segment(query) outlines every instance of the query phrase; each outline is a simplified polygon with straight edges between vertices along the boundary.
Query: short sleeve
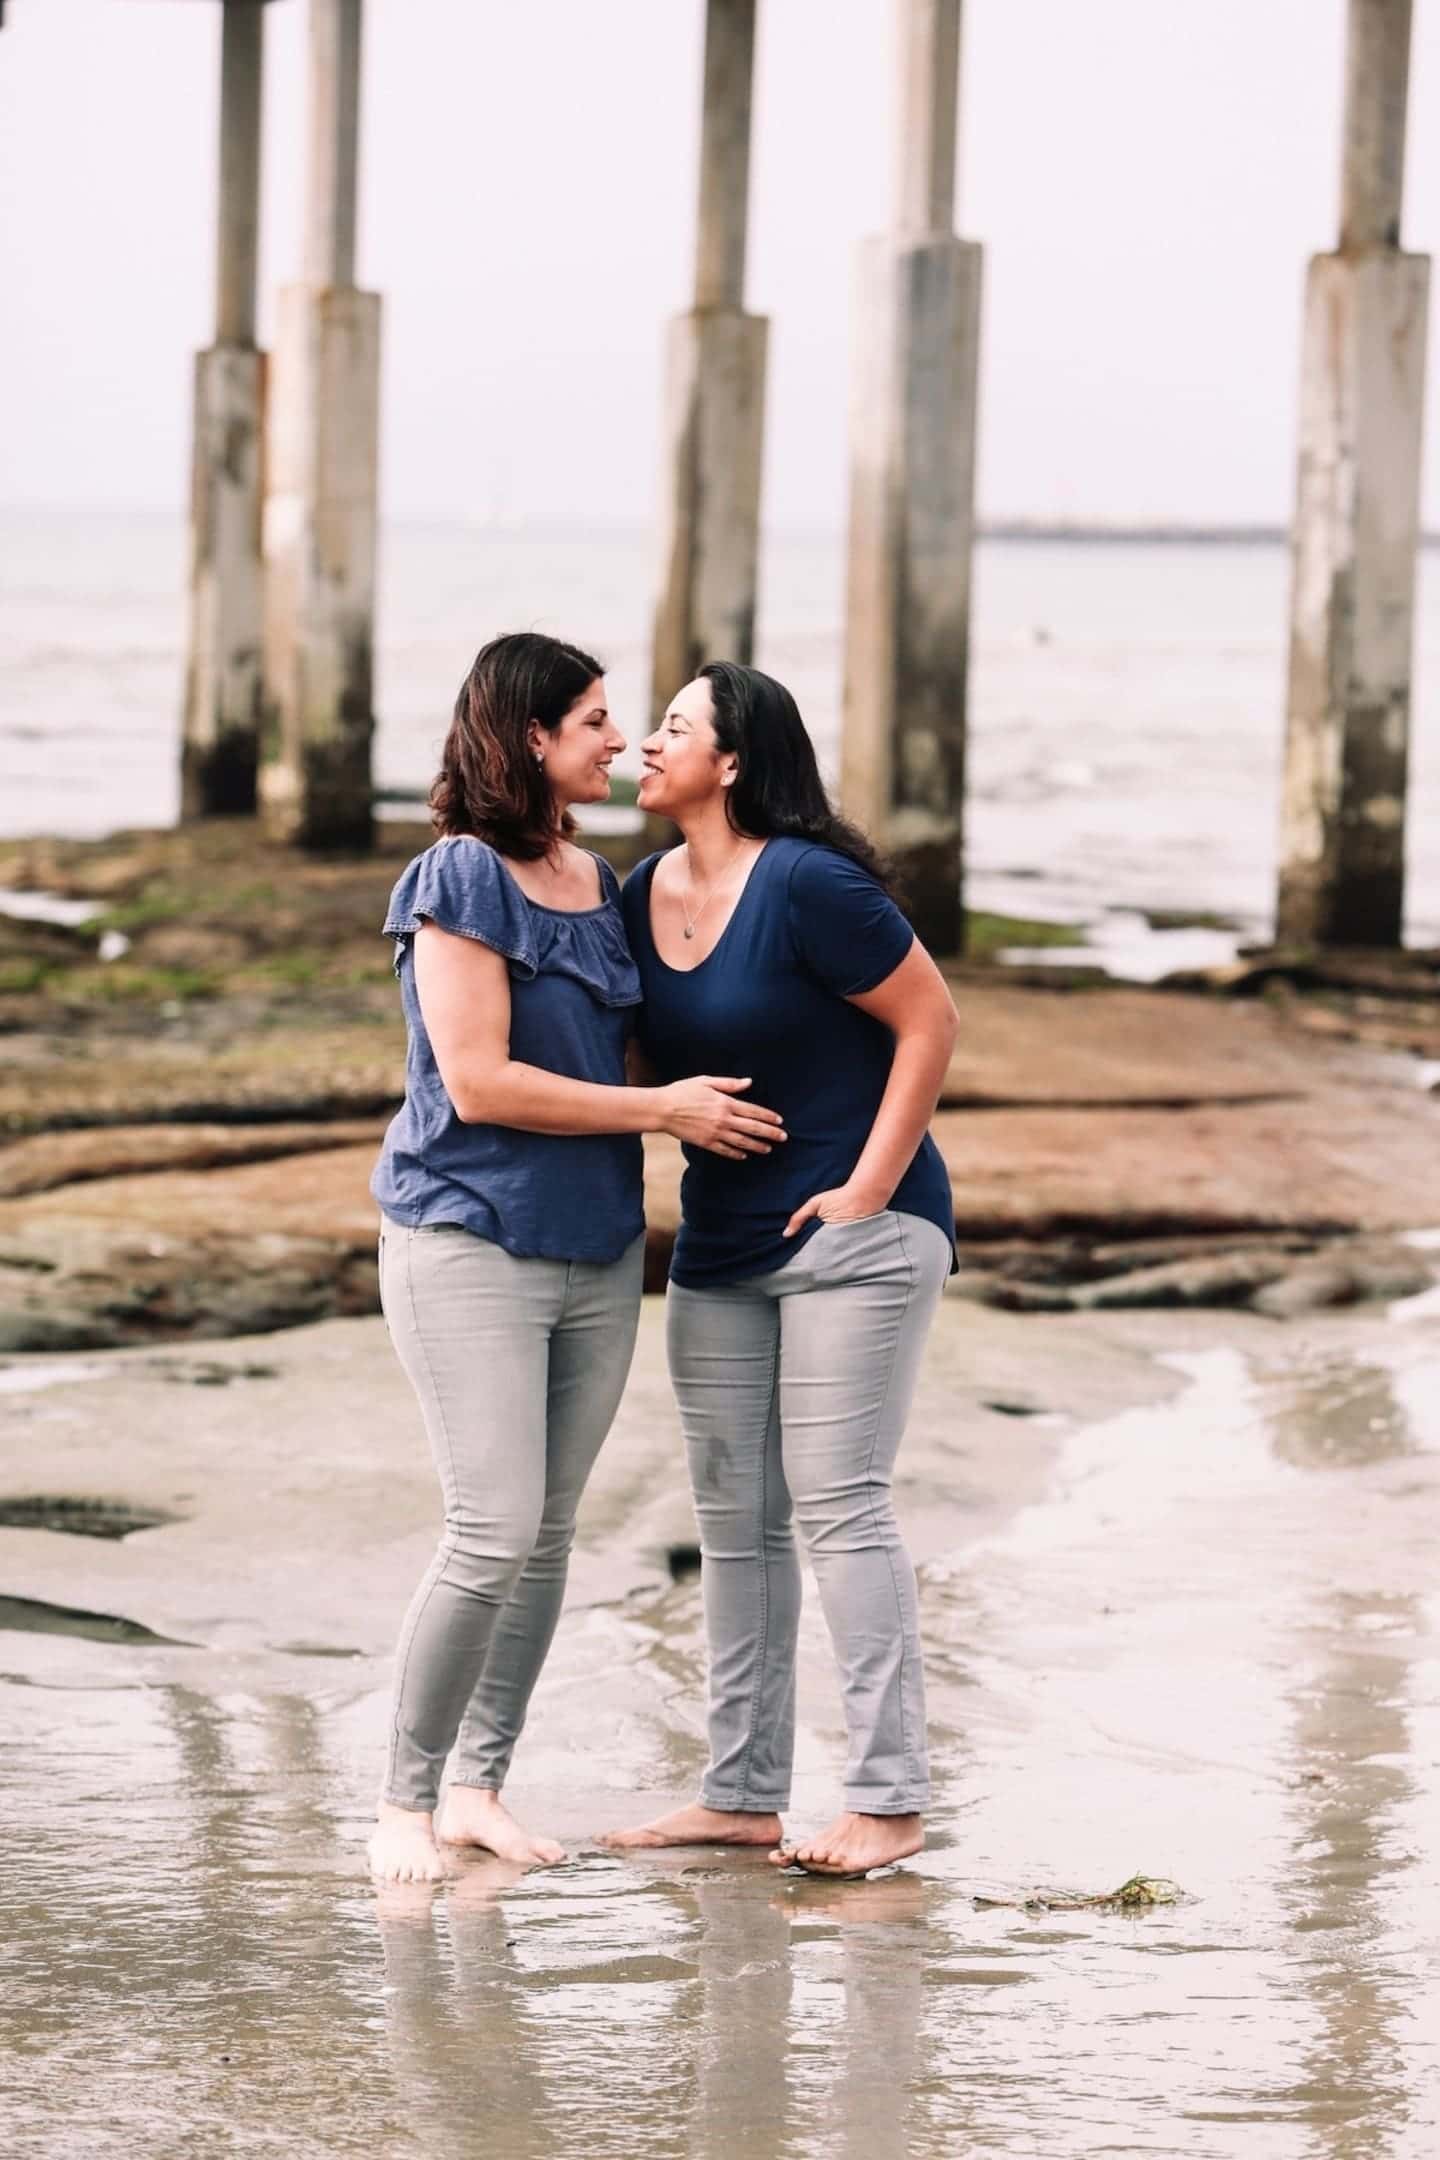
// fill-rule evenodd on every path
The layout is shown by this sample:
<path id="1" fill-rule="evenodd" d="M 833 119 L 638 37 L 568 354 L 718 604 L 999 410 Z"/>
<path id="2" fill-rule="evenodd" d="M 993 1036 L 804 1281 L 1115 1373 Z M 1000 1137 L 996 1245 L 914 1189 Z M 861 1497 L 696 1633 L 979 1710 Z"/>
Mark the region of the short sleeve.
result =
<path id="1" fill-rule="evenodd" d="M 840 996 L 857 996 L 880 985 L 906 957 L 915 938 L 912 928 L 888 894 L 868 872 L 840 852 L 818 844 L 807 848 L 796 860 L 789 879 L 788 900 L 792 937 L 802 965 L 822 986 Z"/>
<path id="2" fill-rule="evenodd" d="M 487 945 L 508 960 L 513 975 L 532 980 L 539 970 L 533 933 L 526 905 L 493 849 L 485 843 L 464 838 L 443 839 L 412 861 L 394 887 L 383 927 L 384 934 L 396 939 L 395 966 L 397 974 L 411 938 L 425 920 L 446 931 Z"/>

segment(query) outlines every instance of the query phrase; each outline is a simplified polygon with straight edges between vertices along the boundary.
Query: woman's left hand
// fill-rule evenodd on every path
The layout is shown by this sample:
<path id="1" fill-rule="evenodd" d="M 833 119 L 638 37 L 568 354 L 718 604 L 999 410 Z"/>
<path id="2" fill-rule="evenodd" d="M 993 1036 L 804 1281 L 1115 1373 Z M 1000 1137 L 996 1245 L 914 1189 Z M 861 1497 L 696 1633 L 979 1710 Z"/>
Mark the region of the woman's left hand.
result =
<path id="1" fill-rule="evenodd" d="M 789 1239 L 812 1217 L 826 1223 L 852 1222 L 882 1212 L 888 1203 L 888 1197 L 865 1191 L 848 1184 L 813 1196 L 792 1214 L 782 1234 Z"/>

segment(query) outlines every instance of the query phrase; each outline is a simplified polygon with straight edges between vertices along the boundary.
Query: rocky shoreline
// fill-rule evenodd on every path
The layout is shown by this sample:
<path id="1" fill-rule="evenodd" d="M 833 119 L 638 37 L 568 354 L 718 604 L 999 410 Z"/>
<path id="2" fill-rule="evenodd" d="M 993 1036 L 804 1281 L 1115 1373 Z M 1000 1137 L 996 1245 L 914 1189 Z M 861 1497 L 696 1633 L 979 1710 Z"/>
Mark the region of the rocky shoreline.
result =
<path id="1" fill-rule="evenodd" d="M 83 924 L 0 917 L 0 1351 L 66 1350 L 252 1333 L 375 1309 L 374 1210 L 365 1186 L 381 1130 L 403 1087 L 403 1030 L 380 919 L 397 869 L 428 837 L 420 826 L 385 824 L 375 857 L 315 860 L 265 842 L 248 823 L 223 821 L 202 830 L 124 834 L 96 843 L 35 840 L 0 847 L 0 887 L 89 902 L 97 912 Z M 966 965 L 951 972 L 964 1027 L 934 1129 L 951 1170 L 965 1294 L 1018 1311 L 1186 1304 L 1245 1305 L 1277 1319 L 1312 1307 L 1420 1294 L 1435 1280 L 1427 1232 L 1440 1223 L 1438 956 L 1254 955 L 1212 975 L 1135 989 L 1073 969 Z M 647 1144 L 648 1283 L 662 1284 L 677 1216 L 679 1150 L 664 1140 Z"/>

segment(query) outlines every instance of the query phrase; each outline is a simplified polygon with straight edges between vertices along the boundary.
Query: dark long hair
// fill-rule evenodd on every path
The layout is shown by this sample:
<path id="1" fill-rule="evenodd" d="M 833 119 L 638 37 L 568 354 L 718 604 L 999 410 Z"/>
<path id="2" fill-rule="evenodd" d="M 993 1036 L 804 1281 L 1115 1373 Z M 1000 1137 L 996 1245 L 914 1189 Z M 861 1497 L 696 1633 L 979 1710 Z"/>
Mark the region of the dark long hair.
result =
<path id="1" fill-rule="evenodd" d="M 568 812 L 560 813 L 526 736 L 532 720 L 552 733 L 604 668 L 597 659 L 575 646 L 538 633 L 526 632 L 500 635 L 481 648 L 459 692 L 428 805 L 437 835 L 468 834 L 487 841 L 502 854 L 524 861 L 540 860 L 559 839 L 570 839 L 578 828 Z"/>
<path id="2" fill-rule="evenodd" d="M 702 665 L 698 675 L 709 683 L 714 711 L 713 728 L 718 749 L 737 757 L 737 776 L 726 796 L 727 817 L 735 830 L 755 837 L 786 836 L 805 838 L 834 849 L 860 866 L 894 897 L 896 880 L 890 867 L 859 828 L 834 812 L 820 776 L 814 750 L 792 694 L 779 681 L 756 669 L 727 661 Z"/>

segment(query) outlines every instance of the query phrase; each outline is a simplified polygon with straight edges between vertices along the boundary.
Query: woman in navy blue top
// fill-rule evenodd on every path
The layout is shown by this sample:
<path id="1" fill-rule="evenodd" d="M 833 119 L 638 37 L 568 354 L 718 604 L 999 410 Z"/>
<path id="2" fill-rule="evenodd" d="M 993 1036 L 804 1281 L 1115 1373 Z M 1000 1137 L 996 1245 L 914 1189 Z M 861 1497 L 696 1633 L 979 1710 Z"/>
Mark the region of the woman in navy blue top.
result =
<path id="1" fill-rule="evenodd" d="M 779 1119 L 749 1100 L 743 1078 L 681 1078 L 654 1089 L 627 1086 L 626 1047 L 641 993 L 609 866 L 572 843 L 571 805 L 605 799 L 610 762 L 625 743 L 609 717 L 599 662 L 551 638 L 526 633 L 495 640 L 480 652 L 461 691 L 430 806 L 440 838 L 401 874 L 387 911 L 408 1034 L 406 1097 L 386 1136 L 371 1185 L 382 1212 L 380 1287 L 390 1335 L 420 1401 L 445 1497 L 444 1535 L 401 1629 L 386 1784 L 370 1852 L 373 1870 L 385 1879 L 434 1880 L 442 1873 L 434 1817 L 441 1773 L 455 1750 L 438 1837 L 530 1865 L 563 1857 L 559 1847 L 520 1828 L 499 1795 L 558 1618 L 579 1497 L 621 1397 L 633 1348 L 643 1271 L 641 1133 L 664 1130 L 737 1161 L 780 1142 Z"/>
<path id="2" fill-rule="evenodd" d="M 947 1172 L 928 1130 L 958 1028 L 949 990 L 890 895 L 884 870 L 864 836 L 832 813 L 800 715 L 785 688 L 754 669 L 714 663 L 678 694 L 644 749 L 640 806 L 675 820 L 684 844 L 639 865 L 624 887 L 625 922 L 643 993 L 637 1041 L 660 1079 L 709 1064 L 743 1071 L 783 1120 L 787 1145 L 764 1156 L 688 1147 L 667 1308 L 667 1339 L 700 1523 L 709 1660 L 709 1762 L 697 1804 L 606 1840 L 620 1847 L 718 1842 L 769 1844 L 775 1861 L 833 1874 L 863 1873 L 921 1849 L 928 1774 L 915 1578 L 895 1521 L 889 1485 L 928 1326 L 953 1257 L 953 1210 Z M 849 1736 L 844 1811 L 826 1831 L 796 1846 L 780 1843 L 793 1759 L 795 1659 L 800 1603 L 796 1521 L 810 1552 L 839 1670 Z"/>

